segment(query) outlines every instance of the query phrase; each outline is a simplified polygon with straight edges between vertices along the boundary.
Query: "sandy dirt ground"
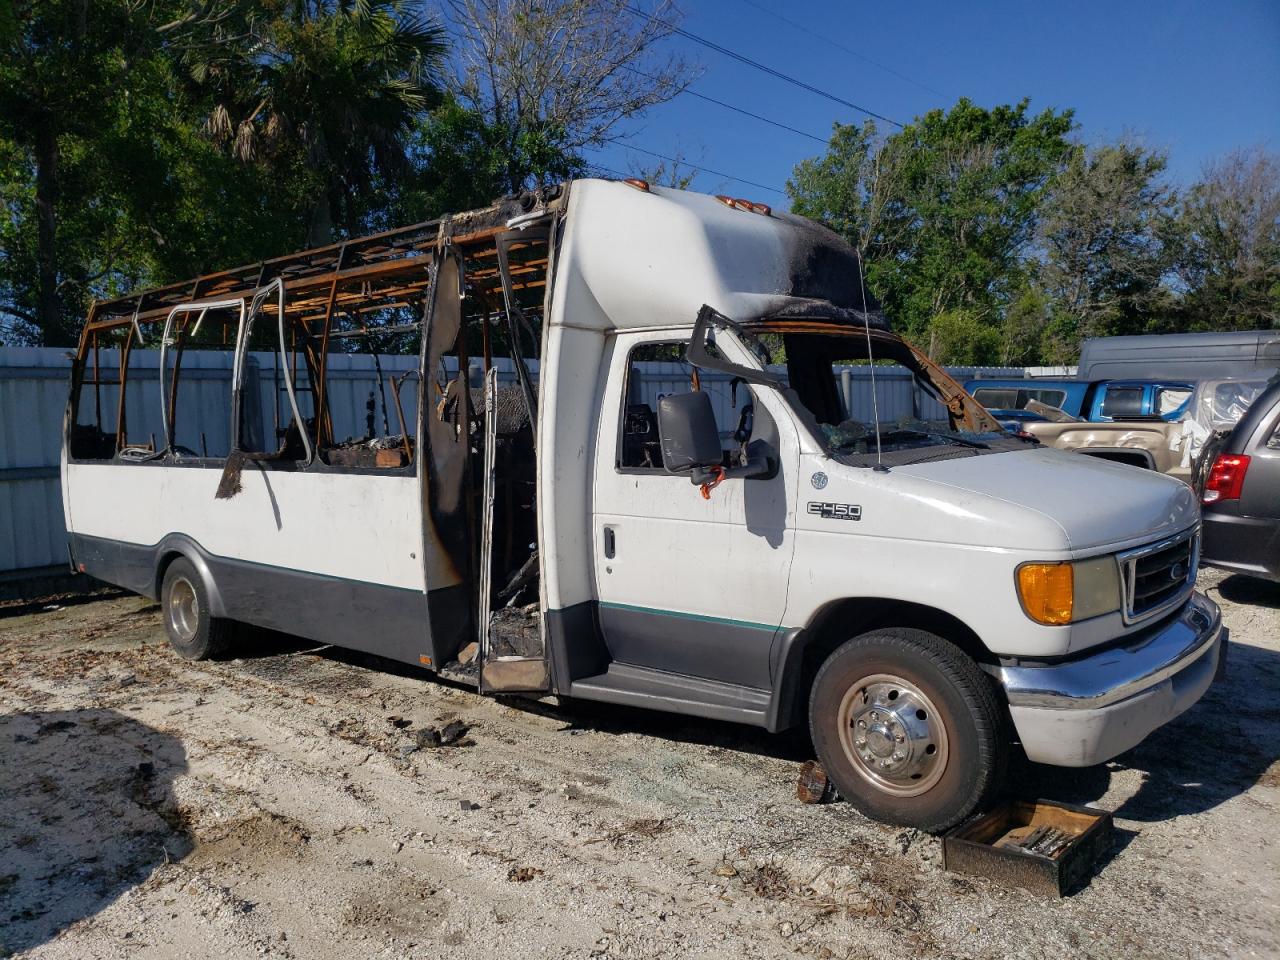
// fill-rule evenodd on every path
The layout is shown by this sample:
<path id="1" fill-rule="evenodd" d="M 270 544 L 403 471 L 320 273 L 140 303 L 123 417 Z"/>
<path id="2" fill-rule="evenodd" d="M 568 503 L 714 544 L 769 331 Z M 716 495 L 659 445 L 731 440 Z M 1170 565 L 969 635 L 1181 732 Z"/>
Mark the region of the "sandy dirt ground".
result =
<path id="1" fill-rule="evenodd" d="M 1085 888 L 1054 901 L 943 871 L 938 839 L 865 821 L 844 804 L 805 806 L 794 799 L 798 764 L 810 755 L 804 735 L 776 737 L 731 725 L 588 705 L 490 700 L 382 661 L 254 633 L 242 659 L 190 665 L 168 652 L 156 605 L 132 596 L 0 610 L 0 954 L 46 958 L 138 958 L 683 957 L 1277 957 L 1280 945 L 1280 587 L 1207 573 L 1200 584 L 1222 603 L 1232 634 L 1229 676 L 1190 712 L 1114 763 L 1078 772 L 1019 765 L 1012 786 L 1017 793 L 1099 805 L 1115 812 L 1119 842 Z M 418 731 L 455 719 L 469 729 L 452 747 L 418 747 Z"/>

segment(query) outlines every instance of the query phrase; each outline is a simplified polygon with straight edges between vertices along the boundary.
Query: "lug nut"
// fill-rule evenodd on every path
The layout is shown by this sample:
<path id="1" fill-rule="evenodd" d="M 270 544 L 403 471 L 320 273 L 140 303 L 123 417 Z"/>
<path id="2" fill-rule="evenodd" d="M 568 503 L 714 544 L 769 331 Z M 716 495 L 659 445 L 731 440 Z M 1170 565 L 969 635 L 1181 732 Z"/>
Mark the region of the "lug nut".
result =
<path id="1" fill-rule="evenodd" d="M 866 720 L 858 720 L 856 725 L 860 728 L 866 728 Z"/>
<path id="2" fill-rule="evenodd" d="M 879 719 L 879 713 L 873 710 L 870 714 L 870 720 L 875 721 Z"/>
<path id="3" fill-rule="evenodd" d="M 901 743 L 905 742 L 905 737 L 899 733 L 896 737 L 896 742 Z"/>

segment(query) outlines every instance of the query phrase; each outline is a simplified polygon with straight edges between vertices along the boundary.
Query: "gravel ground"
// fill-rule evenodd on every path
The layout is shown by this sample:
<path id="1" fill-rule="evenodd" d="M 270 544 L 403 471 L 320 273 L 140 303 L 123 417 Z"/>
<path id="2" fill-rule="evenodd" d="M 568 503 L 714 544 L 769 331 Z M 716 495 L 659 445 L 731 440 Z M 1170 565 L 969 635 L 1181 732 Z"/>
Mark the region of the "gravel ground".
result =
<path id="1" fill-rule="evenodd" d="M 1183 717 L 1111 764 L 1079 772 L 1020 765 L 1013 780 L 1017 793 L 1097 805 L 1115 812 L 1119 843 L 1085 888 L 1054 902 L 942 871 L 937 839 L 868 822 L 845 805 L 805 806 L 795 801 L 795 776 L 810 748 L 802 735 L 775 737 L 731 725 L 590 705 L 491 700 L 382 661 L 254 633 L 252 657 L 190 665 L 167 651 L 156 605 L 132 596 L 0 610 L 0 953 L 45 958 L 606 957 L 1181 957 L 1280 956 L 1280 587 L 1207 572 L 1200 585 L 1221 601 L 1232 636 L 1229 676 Z M 418 748 L 416 733 L 456 719 L 469 729 L 452 746 Z"/>

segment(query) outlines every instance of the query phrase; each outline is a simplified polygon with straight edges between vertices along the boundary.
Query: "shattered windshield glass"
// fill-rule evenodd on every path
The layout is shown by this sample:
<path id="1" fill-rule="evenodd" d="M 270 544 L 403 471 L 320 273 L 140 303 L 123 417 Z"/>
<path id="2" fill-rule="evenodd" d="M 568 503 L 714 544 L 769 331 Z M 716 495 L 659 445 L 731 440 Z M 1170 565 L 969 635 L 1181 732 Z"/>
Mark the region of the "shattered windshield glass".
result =
<path id="1" fill-rule="evenodd" d="M 881 456 L 886 463 L 907 463 L 1028 448 L 1027 444 L 1010 435 L 947 374 L 895 334 L 871 330 L 869 359 L 867 331 L 830 324 L 798 324 L 775 321 L 747 325 L 748 345 L 759 354 L 770 370 L 783 376 L 786 397 L 830 455 L 852 465 L 871 465 Z M 879 426 L 879 452 L 876 440 L 877 421 Z"/>

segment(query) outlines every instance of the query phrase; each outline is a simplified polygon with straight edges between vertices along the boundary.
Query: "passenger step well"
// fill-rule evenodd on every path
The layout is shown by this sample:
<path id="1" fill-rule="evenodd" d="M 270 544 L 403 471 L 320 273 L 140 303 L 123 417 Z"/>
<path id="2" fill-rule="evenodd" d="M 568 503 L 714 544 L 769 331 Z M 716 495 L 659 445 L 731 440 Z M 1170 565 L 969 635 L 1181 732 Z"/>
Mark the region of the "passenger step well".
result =
<path id="1" fill-rule="evenodd" d="M 569 693 L 575 697 L 760 726 L 764 726 L 770 699 L 770 691 L 719 682 L 642 667 L 614 662 L 603 673 L 573 681 Z"/>

